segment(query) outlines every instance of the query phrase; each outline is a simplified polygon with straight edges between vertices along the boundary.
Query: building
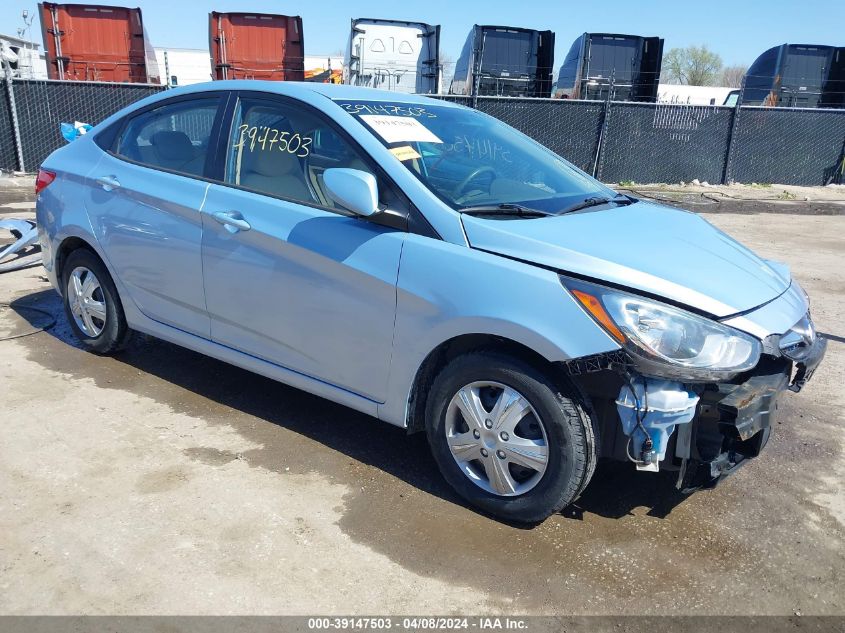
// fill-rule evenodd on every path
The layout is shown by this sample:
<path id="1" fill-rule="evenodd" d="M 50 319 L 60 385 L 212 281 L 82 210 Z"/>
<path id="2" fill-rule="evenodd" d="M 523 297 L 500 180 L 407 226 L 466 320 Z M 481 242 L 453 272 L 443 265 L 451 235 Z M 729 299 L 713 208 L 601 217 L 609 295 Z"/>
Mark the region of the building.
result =
<path id="1" fill-rule="evenodd" d="M 174 87 L 211 81 L 213 76 L 209 51 L 205 49 L 196 49 L 161 47 L 155 47 L 156 58 L 163 79 L 168 77 L 167 86 Z M 305 80 L 310 81 L 332 83 L 340 83 L 343 64 L 343 57 L 330 55 L 305 56 Z"/>
<path id="2" fill-rule="evenodd" d="M 705 86 L 698 86 L 660 83 L 657 90 L 657 103 L 670 104 L 701 105 L 723 105 L 733 89 L 729 87 Z"/>
<path id="3" fill-rule="evenodd" d="M 162 78 L 162 83 L 172 87 L 207 82 L 212 80 L 211 58 L 208 49 L 198 49 L 159 47 L 154 47 L 155 55 Z"/>
<path id="4" fill-rule="evenodd" d="M 0 34 L 0 55 L 2 55 L 3 65 L 8 62 L 14 77 L 29 79 L 48 79 L 47 66 L 44 53 L 41 49 L 40 44 L 17 37 Z"/>

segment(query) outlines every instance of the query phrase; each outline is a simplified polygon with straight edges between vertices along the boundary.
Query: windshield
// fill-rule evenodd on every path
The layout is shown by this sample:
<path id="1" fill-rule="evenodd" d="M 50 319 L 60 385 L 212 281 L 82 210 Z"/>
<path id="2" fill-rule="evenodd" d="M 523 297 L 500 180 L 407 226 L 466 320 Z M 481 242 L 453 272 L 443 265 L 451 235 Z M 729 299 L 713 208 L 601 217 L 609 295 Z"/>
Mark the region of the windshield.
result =
<path id="1" fill-rule="evenodd" d="M 389 102 L 336 100 L 338 104 L 358 120 L 393 153 L 395 157 L 427 187 L 448 205 L 457 210 L 478 206 L 514 204 L 551 213 L 557 213 L 588 197 L 613 197 L 615 193 L 539 144 L 520 134 L 502 122 L 473 110 L 448 106 L 393 103 Z"/>

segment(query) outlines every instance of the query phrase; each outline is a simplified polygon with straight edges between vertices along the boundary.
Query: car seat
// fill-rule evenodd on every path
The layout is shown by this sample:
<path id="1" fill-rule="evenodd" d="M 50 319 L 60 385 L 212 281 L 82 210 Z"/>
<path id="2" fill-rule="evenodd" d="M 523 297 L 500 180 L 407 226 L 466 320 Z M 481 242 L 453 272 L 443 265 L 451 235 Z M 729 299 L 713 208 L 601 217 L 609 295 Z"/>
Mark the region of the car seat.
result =
<path id="1" fill-rule="evenodd" d="M 313 197 L 305 182 L 303 172 L 298 158 L 293 154 L 286 151 L 282 151 L 276 146 L 269 149 L 258 149 L 247 153 L 244 167 L 239 180 L 241 185 L 254 190 L 268 193 L 295 200 L 299 200 L 313 202 Z"/>
<path id="2" fill-rule="evenodd" d="M 156 131 L 150 138 L 150 141 L 154 156 L 154 164 L 169 169 L 198 175 L 202 174 L 205 156 L 197 151 L 186 133 L 179 131 Z"/>

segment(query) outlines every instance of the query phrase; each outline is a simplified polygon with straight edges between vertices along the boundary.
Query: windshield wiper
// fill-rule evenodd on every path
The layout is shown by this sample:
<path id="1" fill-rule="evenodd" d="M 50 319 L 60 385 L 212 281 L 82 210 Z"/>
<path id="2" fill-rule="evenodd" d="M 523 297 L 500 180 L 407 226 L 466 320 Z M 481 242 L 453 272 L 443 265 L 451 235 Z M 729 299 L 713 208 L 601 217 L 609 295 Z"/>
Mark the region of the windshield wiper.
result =
<path id="1" fill-rule="evenodd" d="M 540 217 L 553 215 L 552 213 L 512 203 L 503 203 L 494 205 L 482 205 L 466 207 L 459 209 L 459 213 L 470 215 L 506 215 L 526 217 Z"/>
<path id="2" fill-rule="evenodd" d="M 569 207 L 565 208 L 557 213 L 563 214 L 581 210 L 588 208 L 605 204 L 616 204 L 622 206 L 626 206 L 632 204 L 638 200 L 629 197 L 623 194 L 618 194 L 612 198 L 595 196 L 589 197 Z"/>

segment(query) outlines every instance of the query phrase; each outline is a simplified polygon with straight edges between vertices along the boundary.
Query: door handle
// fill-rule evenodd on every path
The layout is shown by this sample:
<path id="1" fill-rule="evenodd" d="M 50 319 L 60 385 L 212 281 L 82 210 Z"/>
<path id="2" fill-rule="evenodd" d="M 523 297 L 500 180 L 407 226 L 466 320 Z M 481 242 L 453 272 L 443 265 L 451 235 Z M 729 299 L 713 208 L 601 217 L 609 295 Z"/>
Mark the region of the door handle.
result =
<path id="1" fill-rule="evenodd" d="M 243 217 L 241 213 L 236 211 L 222 211 L 211 214 L 211 215 L 214 220 L 223 225 L 226 230 L 233 234 L 239 231 L 245 231 L 250 230 L 251 226 Z"/>
<path id="2" fill-rule="evenodd" d="M 110 175 L 112 176 L 103 176 L 96 179 L 96 182 L 106 191 L 111 191 L 120 187 L 120 183 L 116 176 Z"/>

